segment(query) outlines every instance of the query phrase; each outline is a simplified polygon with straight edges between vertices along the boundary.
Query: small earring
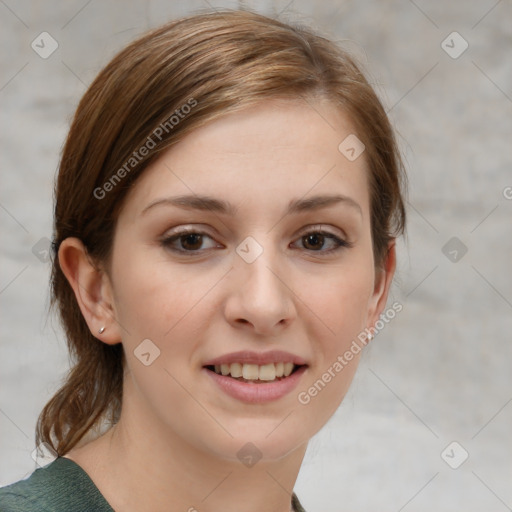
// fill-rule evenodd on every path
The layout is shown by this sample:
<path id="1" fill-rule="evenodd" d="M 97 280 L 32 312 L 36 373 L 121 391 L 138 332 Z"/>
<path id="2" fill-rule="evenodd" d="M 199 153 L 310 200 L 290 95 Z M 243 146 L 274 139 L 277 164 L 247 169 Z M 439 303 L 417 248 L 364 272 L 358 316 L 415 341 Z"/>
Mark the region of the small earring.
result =
<path id="1" fill-rule="evenodd" d="M 367 341 L 370 342 L 374 337 L 372 333 L 369 333 L 367 336 Z"/>
<path id="2" fill-rule="evenodd" d="M 100 328 L 98 332 L 100 334 L 101 334 L 105 331 L 105 327 L 104 326 Z"/>

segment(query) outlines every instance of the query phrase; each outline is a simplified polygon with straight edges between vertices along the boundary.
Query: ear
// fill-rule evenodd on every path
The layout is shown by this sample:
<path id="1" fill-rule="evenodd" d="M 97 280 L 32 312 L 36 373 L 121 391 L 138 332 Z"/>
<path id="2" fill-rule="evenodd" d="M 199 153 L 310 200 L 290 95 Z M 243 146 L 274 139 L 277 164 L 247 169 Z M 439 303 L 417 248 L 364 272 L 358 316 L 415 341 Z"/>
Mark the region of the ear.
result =
<path id="1" fill-rule="evenodd" d="M 80 239 L 73 237 L 63 240 L 59 248 L 58 257 L 60 266 L 72 288 L 83 316 L 93 336 L 108 344 L 116 344 L 121 342 L 121 335 L 119 325 L 115 318 L 113 304 L 113 292 L 110 280 L 106 272 L 96 267 L 89 257 L 86 249 Z M 98 332 L 102 327 L 106 327 L 102 334 Z"/>
<path id="2" fill-rule="evenodd" d="M 386 305 L 390 287 L 392 282 L 396 267 L 396 252 L 395 248 L 396 242 L 394 238 L 389 244 L 386 256 L 381 266 L 376 271 L 374 286 L 374 290 L 369 302 L 368 319 L 368 328 L 373 333 L 375 330 L 374 325 L 379 319 Z"/>

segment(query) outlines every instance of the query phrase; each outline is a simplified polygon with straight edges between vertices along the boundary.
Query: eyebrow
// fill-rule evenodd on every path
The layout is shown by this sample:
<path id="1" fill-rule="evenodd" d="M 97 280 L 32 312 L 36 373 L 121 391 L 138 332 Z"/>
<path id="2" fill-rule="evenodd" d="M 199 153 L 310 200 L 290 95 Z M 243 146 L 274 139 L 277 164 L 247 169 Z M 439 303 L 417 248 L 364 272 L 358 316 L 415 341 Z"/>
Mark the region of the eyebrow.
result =
<path id="1" fill-rule="evenodd" d="M 231 216 L 235 216 L 239 208 L 230 203 L 210 196 L 202 195 L 180 195 L 182 196 L 168 197 L 155 200 L 148 205 L 142 210 L 141 215 L 145 214 L 149 210 L 157 206 L 169 205 L 191 210 L 209 211 Z M 304 199 L 302 198 L 295 199 L 290 201 L 284 215 L 294 214 L 326 208 L 338 204 L 344 204 L 356 210 L 362 217 L 362 208 L 355 200 L 348 196 L 339 195 L 319 195 Z"/>

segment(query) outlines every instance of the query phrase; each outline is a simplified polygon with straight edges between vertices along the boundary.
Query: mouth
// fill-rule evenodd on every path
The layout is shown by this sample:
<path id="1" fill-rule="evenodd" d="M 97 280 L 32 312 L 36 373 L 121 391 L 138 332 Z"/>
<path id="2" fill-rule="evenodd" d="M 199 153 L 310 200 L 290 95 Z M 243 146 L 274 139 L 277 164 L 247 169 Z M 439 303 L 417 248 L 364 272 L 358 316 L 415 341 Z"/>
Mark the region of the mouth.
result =
<path id="1" fill-rule="evenodd" d="M 273 350 L 265 352 L 258 352 L 245 350 L 222 355 L 203 362 L 202 370 L 216 389 L 236 400 L 250 404 L 261 404 L 279 400 L 290 394 L 299 384 L 308 369 L 307 360 L 296 354 L 280 350 Z"/>
<path id="2" fill-rule="evenodd" d="M 262 365 L 241 363 L 236 362 L 231 364 L 209 365 L 204 366 L 205 369 L 216 374 L 241 382 L 260 384 L 270 383 L 285 380 L 303 368 L 307 368 L 307 364 L 295 364 L 291 362 L 285 362 L 271 363 Z"/>
<path id="3" fill-rule="evenodd" d="M 216 365 L 206 365 L 201 369 L 211 380 L 214 388 L 239 401 L 248 404 L 264 404 L 283 399 L 298 387 L 299 383 L 308 369 L 308 365 L 303 364 L 286 363 L 270 363 L 259 365 L 253 363 L 247 364 L 235 363 Z"/>

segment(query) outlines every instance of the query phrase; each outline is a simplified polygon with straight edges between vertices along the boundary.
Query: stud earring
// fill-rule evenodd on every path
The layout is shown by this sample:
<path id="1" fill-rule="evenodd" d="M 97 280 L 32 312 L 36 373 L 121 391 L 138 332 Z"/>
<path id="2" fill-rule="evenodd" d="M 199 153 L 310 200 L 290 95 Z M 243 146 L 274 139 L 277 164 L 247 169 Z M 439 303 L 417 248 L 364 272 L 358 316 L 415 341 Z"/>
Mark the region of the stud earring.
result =
<path id="1" fill-rule="evenodd" d="M 370 342 L 374 337 L 375 336 L 371 333 L 370 332 L 367 336 L 367 342 Z"/>
<path id="2" fill-rule="evenodd" d="M 98 332 L 100 334 L 101 334 L 105 331 L 105 327 L 104 326 L 100 328 Z"/>

